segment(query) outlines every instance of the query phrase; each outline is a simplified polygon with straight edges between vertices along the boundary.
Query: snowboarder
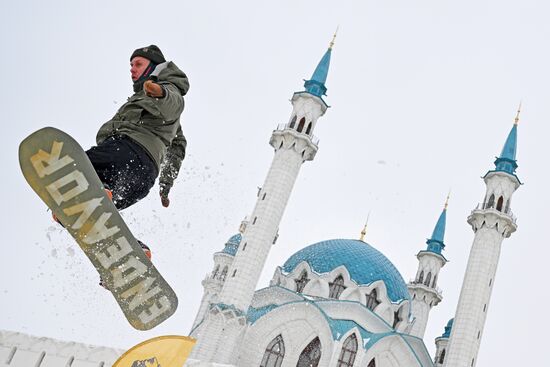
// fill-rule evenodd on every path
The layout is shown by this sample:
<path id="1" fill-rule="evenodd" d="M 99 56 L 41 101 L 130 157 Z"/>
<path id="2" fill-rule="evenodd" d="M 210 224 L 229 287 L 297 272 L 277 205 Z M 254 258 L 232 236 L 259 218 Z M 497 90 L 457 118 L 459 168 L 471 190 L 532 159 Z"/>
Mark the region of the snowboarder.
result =
<path id="1" fill-rule="evenodd" d="M 167 62 L 158 46 L 153 45 L 133 51 L 130 59 L 134 94 L 120 108 L 111 120 L 102 125 L 96 137 L 97 145 L 86 152 L 102 182 L 113 194 L 113 200 L 119 211 L 134 204 L 148 194 L 160 172 L 160 196 L 163 207 L 168 207 L 170 202 L 168 195 L 185 156 L 186 142 L 180 124 L 180 116 L 184 107 L 183 97 L 189 89 L 189 83 L 186 75 L 172 62 Z"/>
<path id="2" fill-rule="evenodd" d="M 169 194 L 185 156 L 186 142 L 180 124 L 180 116 L 184 107 L 184 96 L 190 87 L 187 77 L 172 61 L 167 62 L 160 49 L 155 45 L 135 49 L 130 58 L 130 69 L 134 93 L 118 110 L 112 119 L 102 125 L 96 137 L 97 144 L 86 152 L 93 166 L 117 208 L 121 211 L 147 196 L 159 174 L 160 199 L 163 206 L 168 207 L 170 203 Z"/>

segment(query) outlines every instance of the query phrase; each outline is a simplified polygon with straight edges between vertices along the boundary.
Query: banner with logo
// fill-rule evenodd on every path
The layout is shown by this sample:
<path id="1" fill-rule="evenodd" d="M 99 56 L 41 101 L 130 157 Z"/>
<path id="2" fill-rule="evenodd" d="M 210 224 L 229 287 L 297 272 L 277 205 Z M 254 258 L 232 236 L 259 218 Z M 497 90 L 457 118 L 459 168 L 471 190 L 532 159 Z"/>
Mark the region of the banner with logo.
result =
<path id="1" fill-rule="evenodd" d="M 179 336 L 172 335 L 168 336 L 161 336 L 150 339 L 135 346 L 126 352 L 114 363 L 113 367 L 182 367 L 191 352 L 196 340 L 186 336 Z"/>

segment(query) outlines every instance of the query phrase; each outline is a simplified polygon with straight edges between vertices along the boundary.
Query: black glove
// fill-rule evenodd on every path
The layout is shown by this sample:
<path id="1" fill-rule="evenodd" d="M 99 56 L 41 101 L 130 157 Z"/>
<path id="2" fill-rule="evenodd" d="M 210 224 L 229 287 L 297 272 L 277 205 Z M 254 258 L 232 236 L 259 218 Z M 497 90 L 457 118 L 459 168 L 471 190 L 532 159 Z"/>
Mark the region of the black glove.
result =
<path id="1" fill-rule="evenodd" d="M 170 189 L 166 186 L 161 184 L 160 187 L 160 196 L 163 207 L 168 207 L 170 203 L 168 196 Z"/>

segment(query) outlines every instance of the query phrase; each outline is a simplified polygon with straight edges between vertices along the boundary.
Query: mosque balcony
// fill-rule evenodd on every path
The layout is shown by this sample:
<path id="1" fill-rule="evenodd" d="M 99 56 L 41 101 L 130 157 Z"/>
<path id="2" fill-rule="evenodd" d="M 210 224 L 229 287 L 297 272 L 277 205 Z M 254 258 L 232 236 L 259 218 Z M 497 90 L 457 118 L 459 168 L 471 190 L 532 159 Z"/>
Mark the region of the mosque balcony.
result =
<path id="1" fill-rule="evenodd" d="M 475 214 L 474 213 L 482 210 L 491 212 L 499 216 L 505 216 L 511 219 L 511 220 L 515 225 L 517 219 L 509 207 L 507 208 L 498 208 L 495 203 L 488 202 L 484 202 L 482 203 L 478 203 L 478 204 L 474 210 L 472 210 L 472 214 Z"/>
<path id="2" fill-rule="evenodd" d="M 428 286 L 422 282 L 414 279 L 409 281 L 409 286 L 415 287 L 416 288 L 420 288 L 425 290 L 428 291 L 436 292 L 439 296 L 442 296 L 443 292 L 439 287 L 435 286 Z"/>
<path id="3" fill-rule="evenodd" d="M 292 130 L 292 131 L 297 133 L 298 134 L 303 137 L 307 137 L 312 144 L 316 146 L 318 146 L 320 140 L 316 136 L 311 133 L 308 134 L 306 129 L 306 132 L 302 132 L 303 127 L 302 125 L 301 130 L 299 124 L 296 128 L 296 124 L 288 123 L 284 124 L 279 124 L 277 127 L 276 131 Z"/>

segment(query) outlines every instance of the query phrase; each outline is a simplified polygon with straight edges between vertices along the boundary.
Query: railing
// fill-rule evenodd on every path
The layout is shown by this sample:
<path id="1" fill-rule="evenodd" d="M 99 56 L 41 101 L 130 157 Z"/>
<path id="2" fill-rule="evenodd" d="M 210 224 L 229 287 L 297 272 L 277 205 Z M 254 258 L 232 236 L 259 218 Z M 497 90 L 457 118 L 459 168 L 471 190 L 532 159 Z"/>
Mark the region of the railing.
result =
<path id="1" fill-rule="evenodd" d="M 300 134 L 307 136 L 314 145 L 318 145 L 320 140 L 319 138 L 312 134 L 307 134 L 303 132 L 298 132 L 295 128 L 290 126 L 290 123 L 286 123 L 288 124 L 280 124 L 278 125 L 276 130 L 280 131 L 288 129 L 291 129 L 295 131 Z"/>
<path id="2" fill-rule="evenodd" d="M 409 282 L 410 284 L 421 285 L 429 289 L 431 289 L 435 290 L 438 294 L 442 295 L 443 291 L 438 287 L 436 286 L 434 287 L 426 285 L 424 282 L 421 282 L 417 280 L 410 280 Z"/>
<path id="3" fill-rule="evenodd" d="M 516 218 L 517 219 L 509 207 L 504 209 L 500 210 L 496 208 L 496 203 L 484 202 L 482 203 L 478 203 L 475 209 L 473 210 L 484 210 L 491 209 L 497 212 L 502 213 L 507 215 L 511 218 L 513 222 L 516 222 Z"/>

